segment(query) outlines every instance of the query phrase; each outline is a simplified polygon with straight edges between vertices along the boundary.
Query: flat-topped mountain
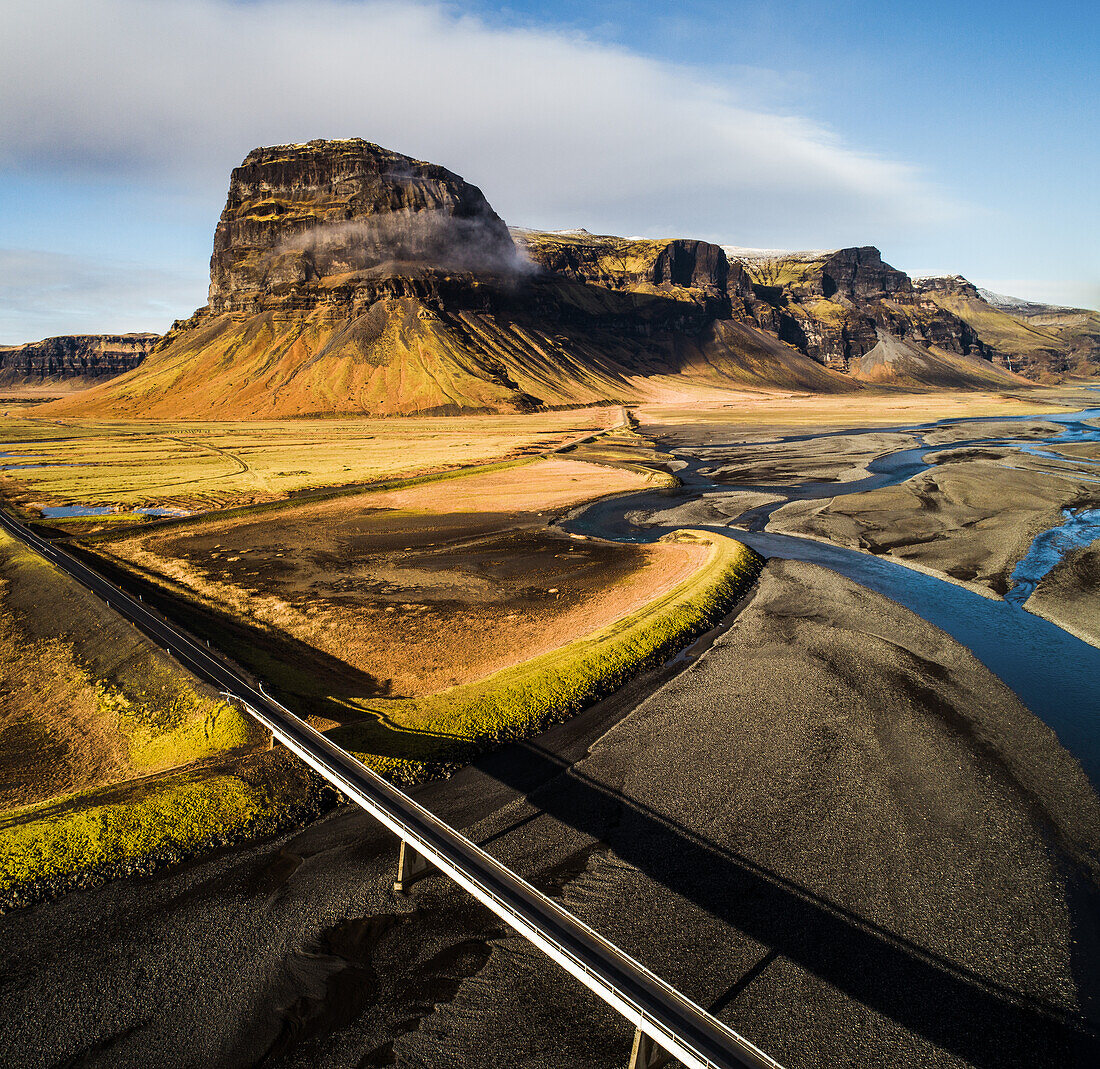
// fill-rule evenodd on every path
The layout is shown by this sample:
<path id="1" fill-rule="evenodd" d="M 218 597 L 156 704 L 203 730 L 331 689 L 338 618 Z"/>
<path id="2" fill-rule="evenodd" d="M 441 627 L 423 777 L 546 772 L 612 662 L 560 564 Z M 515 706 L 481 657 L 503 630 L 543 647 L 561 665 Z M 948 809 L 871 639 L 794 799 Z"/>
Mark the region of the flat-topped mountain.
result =
<path id="1" fill-rule="evenodd" d="M 727 259 L 719 248 L 698 242 L 648 242 L 607 271 L 592 269 L 599 257 L 582 247 L 574 264 L 541 262 L 535 238 L 517 244 L 476 187 L 442 168 L 355 139 L 256 149 L 232 174 L 227 201 L 215 235 L 209 304 L 175 327 L 142 368 L 109 384 L 52 405 L 53 411 L 221 418 L 349 413 L 375 415 L 527 410 L 538 407 L 725 396 L 731 389 L 779 387 L 808 390 L 851 390 L 855 385 L 784 344 L 731 306 Z"/>
<path id="2" fill-rule="evenodd" d="M 7 385 L 22 382 L 59 382 L 75 379 L 98 380 L 118 375 L 138 367 L 161 337 L 153 333 L 101 335 L 70 335 L 47 338 L 40 341 L 12 346 L 0 346 L 0 384 Z"/>
<path id="3" fill-rule="evenodd" d="M 255 149 L 232 174 L 225 207 L 215 231 L 209 303 L 173 329 L 139 369 L 75 397 L 52 403 L 53 411 L 162 417 L 238 418 L 339 414 L 386 415 L 502 411 L 616 402 L 713 400 L 747 389 L 859 390 L 858 379 L 961 386 L 1003 385 L 1017 380 L 988 359 L 988 353 L 963 320 L 916 293 L 908 276 L 883 263 L 875 248 L 851 249 L 779 259 L 731 256 L 720 246 L 697 240 L 621 238 L 583 232 L 509 231 L 478 188 L 446 169 L 355 139 Z"/>
<path id="4" fill-rule="evenodd" d="M 731 259 L 744 265 L 755 283 L 762 288 L 769 288 L 797 299 L 847 299 L 852 301 L 888 298 L 897 295 L 907 296 L 911 289 L 911 283 L 907 275 L 883 262 L 879 250 L 872 246 L 824 251 L 782 253 L 755 252 L 726 245 L 725 250 Z"/>
<path id="5" fill-rule="evenodd" d="M 215 230 L 208 311 L 250 313 L 291 304 L 303 309 L 327 303 L 373 299 L 394 292 L 385 280 L 413 279 L 436 273 L 510 274 L 524 267 L 507 228 L 477 188 L 445 168 L 406 157 L 358 139 L 256 149 L 232 172 L 226 205 Z"/>

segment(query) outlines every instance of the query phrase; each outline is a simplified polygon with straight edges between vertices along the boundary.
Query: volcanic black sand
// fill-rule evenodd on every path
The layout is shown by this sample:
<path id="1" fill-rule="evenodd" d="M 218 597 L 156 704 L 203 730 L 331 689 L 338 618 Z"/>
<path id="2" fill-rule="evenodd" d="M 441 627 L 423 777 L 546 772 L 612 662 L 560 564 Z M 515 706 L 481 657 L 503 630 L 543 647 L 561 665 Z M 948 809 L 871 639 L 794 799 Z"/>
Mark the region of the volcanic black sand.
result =
<path id="1" fill-rule="evenodd" d="M 904 609 L 813 565 L 772 562 L 732 628 L 704 655 L 618 723 L 624 707 L 600 709 L 421 792 L 422 800 L 789 1066 L 856 1065 L 1095 1066 L 1100 1055 L 1093 1024 L 1100 936 L 1095 929 L 1100 800 L 1052 734 L 964 649 Z M 0 918 L 0 1063 L 24 1066 L 616 1066 L 628 1058 L 630 1029 L 554 965 L 499 925 L 443 877 L 426 878 L 404 899 L 391 893 L 396 846 L 363 815 L 346 808 L 300 833 L 186 866 L 147 881 L 124 881 Z"/>
<path id="2" fill-rule="evenodd" d="M 709 475 L 715 482 L 775 486 L 812 480 L 841 482 L 859 478 L 866 473 L 866 465 L 880 455 L 912 447 L 916 440 L 908 433 L 868 432 L 860 434 L 816 437 L 809 446 L 806 440 L 772 443 L 765 439 L 747 442 L 739 446 L 721 445 L 712 448 L 700 447 L 683 451 L 707 462 L 699 474 Z"/>
<path id="3" fill-rule="evenodd" d="M 813 536 L 850 548 L 862 549 L 923 567 L 1001 596 L 1009 589 L 1011 573 L 1038 534 L 1062 523 L 1064 511 L 1095 505 L 1097 467 L 1087 461 L 1100 458 L 1100 447 L 1091 442 L 1078 457 L 1066 452 L 1064 460 L 1034 456 L 1006 446 L 990 445 L 949 448 L 925 456 L 932 468 L 899 484 L 822 501 L 797 501 L 775 510 L 766 529 L 783 533 Z M 982 424 L 960 433 L 979 438 Z"/>

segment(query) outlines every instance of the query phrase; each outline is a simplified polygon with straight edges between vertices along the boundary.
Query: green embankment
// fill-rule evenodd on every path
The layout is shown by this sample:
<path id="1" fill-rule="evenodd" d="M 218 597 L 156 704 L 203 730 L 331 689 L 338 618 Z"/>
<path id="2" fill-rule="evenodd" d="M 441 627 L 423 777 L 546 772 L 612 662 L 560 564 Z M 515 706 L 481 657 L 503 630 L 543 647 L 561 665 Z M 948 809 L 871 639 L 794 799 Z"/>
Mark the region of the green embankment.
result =
<path id="1" fill-rule="evenodd" d="M 527 736 L 556 721 L 562 720 L 617 689 L 634 675 L 661 662 L 714 624 L 753 586 L 764 560 L 744 544 L 720 535 L 687 530 L 670 537 L 708 542 L 712 548 L 705 564 L 671 590 L 623 618 L 561 648 L 469 684 L 454 687 L 420 699 L 363 702 L 364 710 L 403 732 L 410 741 L 408 756 L 382 756 L 363 751 L 364 729 L 353 723 L 334 730 L 331 737 L 374 769 L 400 782 L 416 782 L 434 767 L 467 760 L 490 743 Z"/>
<path id="2" fill-rule="evenodd" d="M 0 912 L 115 878 L 148 873 L 165 864 L 175 863 L 224 845 L 248 841 L 292 827 L 317 816 L 335 804 L 336 793 L 287 754 L 267 753 L 250 758 L 230 771 L 179 774 L 119 791 L 100 791 L 58 806 L 41 807 L 0 828 Z"/>
<path id="3" fill-rule="evenodd" d="M 266 734 L 239 710 L 220 699 L 210 687 L 200 686 L 159 649 L 77 583 L 25 545 L 0 532 L 0 691 L 4 696 L 0 729 L 25 741 L 27 751 L 17 756 L 0 740 L 0 765 L 8 775 L 0 785 L 2 809 L 198 762 L 217 755 L 265 745 Z M 66 768 L 65 778 L 56 778 L 57 765 Z"/>
<path id="4" fill-rule="evenodd" d="M 122 874 L 148 856 L 175 856 L 257 824 L 259 818 L 248 798 L 265 799 L 270 791 L 257 780 L 249 788 L 207 768 L 212 763 L 237 765 L 268 746 L 267 734 L 250 718 L 197 681 L 88 591 L 22 543 L 0 532 L 0 909 L 73 885 L 93 873 Z"/>

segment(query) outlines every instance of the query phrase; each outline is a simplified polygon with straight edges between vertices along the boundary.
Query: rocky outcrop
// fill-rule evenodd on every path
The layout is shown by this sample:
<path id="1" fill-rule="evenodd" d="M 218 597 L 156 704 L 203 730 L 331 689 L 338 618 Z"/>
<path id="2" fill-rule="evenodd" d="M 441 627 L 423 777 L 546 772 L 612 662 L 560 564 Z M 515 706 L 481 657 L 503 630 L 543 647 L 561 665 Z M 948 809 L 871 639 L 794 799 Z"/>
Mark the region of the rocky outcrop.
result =
<path id="1" fill-rule="evenodd" d="M 735 257 L 744 263 L 758 287 L 780 291 L 795 300 L 840 299 L 862 302 L 909 295 L 911 283 L 907 275 L 883 262 L 878 249 L 869 246 L 820 252 L 779 254 Z"/>
<path id="2" fill-rule="evenodd" d="M 921 295 L 933 299 L 939 296 L 950 296 L 976 300 L 981 300 L 985 299 L 977 287 L 964 277 L 960 275 L 945 275 L 941 276 L 919 276 L 913 279 L 914 290 Z"/>
<path id="3" fill-rule="evenodd" d="M 615 290 L 638 292 L 686 291 L 717 300 L 716 312 L 730 312 L 730 299 L 753 298 L 752 281 L 740 264 L 731 265 L 722 247 L 702 241 L 683 239 L 646 239 L 591 235 L 584 230 L 549 232 L 514 229 L 513 235 L 531 260 L 553 275 Z"/>
<path id="4" fill-rule="evenodd" d="M 138 367 L 161 337 L 152 332 L 120 335 L 77 335 L 59 336 L 17 346 L 0 346 L 0 375 L 7 381 L 44 379 L 59 380 L 79 378 L 97 379 L 115 376 Z"/>
<path id="5" fill-rule="evenodd" d="M 740 250 L 730 247 L 727 251 L 733 261 L 741 265 L 753 282 L 753 297 L 747 309 L 756 322 L 819 363 L 847 372 L 886 336 L 942 353 L 989 359 L 990 349 L 967 323 L 922 292 L 906 274 L 885 263 L 875 247 L 796 253 Z"/>
<path id="6" fill-rule="evenodd" d="M 961 275 L 918 278 L 913 282 L 918 296 L 960 319 L 967 326 L 996 363 L 1035 381 L 1058 382 L 1070 377 L 1094 377 L 1100 374 L 1100 313 L 1086 309 L 1065 308 L 1026 301 L 981 290 Z"/>
<path id="7" fill-rule="evenodd" d="M 506 227 L 478 189 L 447 169 L 395 153 L 360 139 L 257 148 L 232 172 L 226 205 L 215 231 L 209 297 L 210 313 L 247 313 L 278 307 L 306 310 L 324 303 L 365 304 L 381 298 L 437 296 L 441 279 L 450 275 L 509 276 L 525 267 Z"/>

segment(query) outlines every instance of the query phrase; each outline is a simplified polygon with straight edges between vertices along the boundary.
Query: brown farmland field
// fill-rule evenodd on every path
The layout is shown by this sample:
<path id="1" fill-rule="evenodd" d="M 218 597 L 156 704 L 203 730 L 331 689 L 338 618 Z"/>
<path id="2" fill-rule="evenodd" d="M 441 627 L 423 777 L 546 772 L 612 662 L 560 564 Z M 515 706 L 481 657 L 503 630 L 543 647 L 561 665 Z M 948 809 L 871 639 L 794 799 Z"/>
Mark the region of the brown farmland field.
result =
<path id="1" fill-rule="evenodd" d="M 319 676 L 343 701 L 379 695 L 412 697 L 471 681 L 563 645 L 644 604 L 688 575 L 706 557 L 705 547 L 688 544 L 641 546 L 575 540 L 547 531 L 549 520 L 574 504 L 610 492 L 637 489 L 647 481 L 640 474 L 553 458 L 513 468 L 394 490 L 366 493 L 259 515 L 219 519 L 139 533 L 108 543 L 106 551 L 223 617 L 249 624 L 255 642 L 282 662 L 280 683 L 293 689 L 316 687 Z M 293 640 L 299 653 L 288 656 L 282 643 Z M 346 718 L 330 704 L 328 718 Z"/>

